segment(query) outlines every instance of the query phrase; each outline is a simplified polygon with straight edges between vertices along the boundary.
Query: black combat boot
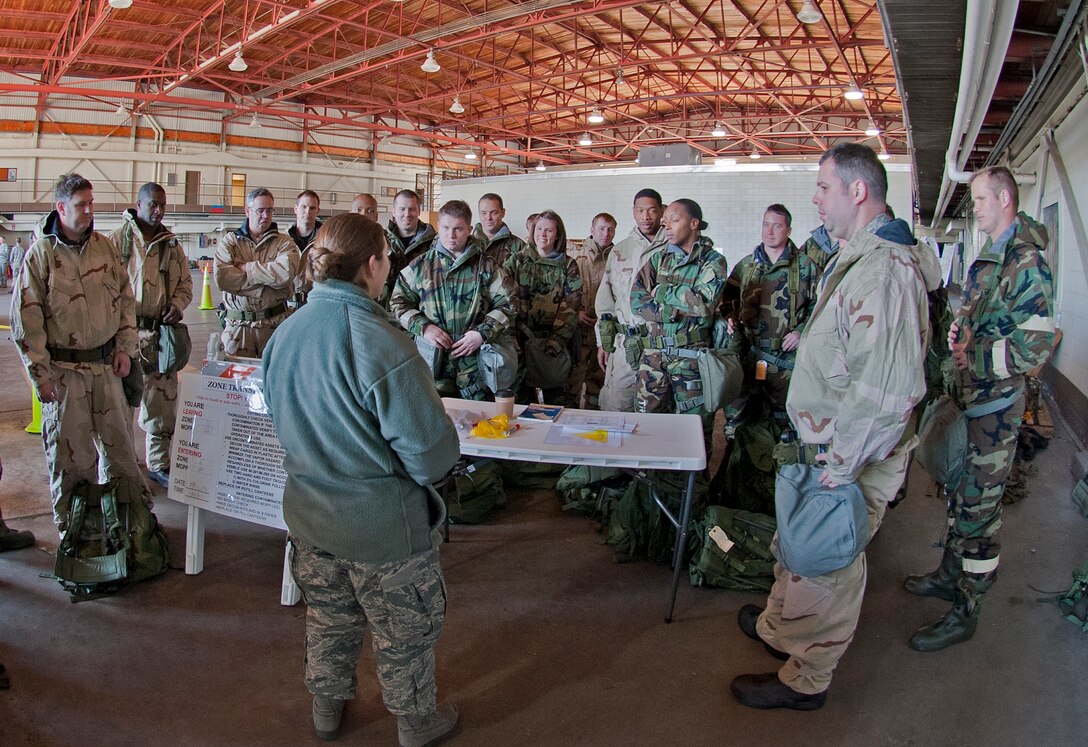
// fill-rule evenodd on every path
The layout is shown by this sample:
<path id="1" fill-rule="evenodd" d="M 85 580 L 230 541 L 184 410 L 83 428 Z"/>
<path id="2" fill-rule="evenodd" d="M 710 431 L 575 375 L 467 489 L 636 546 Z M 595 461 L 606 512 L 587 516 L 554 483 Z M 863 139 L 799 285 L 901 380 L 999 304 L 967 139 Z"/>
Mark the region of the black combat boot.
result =
<path id="1" fill-rule="evenodd" d="M 953 601 L 953 595 L 957 580 L 961 570 L 961 561 L 946 547 L 939 568 L 928 574 L 907 576 L 904 581 L 903 586 L 908 592 L 919 596 L 934 597 L 948 601 Z"/>
<path id="2" fill-rule="evenodd" d="M 941 619 L 932 625 L 921 628 L 910 639 L 909 646 L 916 651 L 927 652 L 938 651 L 955 644 L 969 640 L 974 634 L 977 627 L 981 606 L 976 603 L 972 608 L 963 592 L 957 589 L 954 593 L 952 609 Z"/>

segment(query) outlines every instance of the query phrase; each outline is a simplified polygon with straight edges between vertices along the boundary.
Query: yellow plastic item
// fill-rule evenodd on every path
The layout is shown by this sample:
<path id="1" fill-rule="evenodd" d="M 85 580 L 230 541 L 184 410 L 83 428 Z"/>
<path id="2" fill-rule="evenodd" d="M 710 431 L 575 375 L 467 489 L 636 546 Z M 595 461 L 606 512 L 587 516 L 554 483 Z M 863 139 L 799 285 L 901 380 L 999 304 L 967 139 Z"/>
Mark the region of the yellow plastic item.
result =
<path id="1" fill-rule="evenodd" d="M 481 421 L 475 424 L 471 430 L 470 435 L 479 437 L 496 439 L 509 437 L 519 426 L 515 424 L 511 426 L 505 414 L 501 414 L 487 420 Z"/>
<path id="2" fill-rule="evenodd" d="M 596 430 L 592 431 L 574 433 L 575 436 L 589 440 L 606 443 L 608 439 L 608 432 L 604 430 Z"/>
<path id="3" fill-rule="evenodd" d="M 199 310 L 211 310 L 215 308 L 212 302 L 210 278 L 210 266 L 205 264 L 203 268 L 203 284 L 201 301 L 198 307 Z"/>
<path id="4" fill-rule="evenodd" d="M 31 384 L 32 406 L 32 418 L 31 423 L 26 426 L 25 432 L 31 434 L 41 434 L 42 430 L 42 406 L 35 389 Z"/>

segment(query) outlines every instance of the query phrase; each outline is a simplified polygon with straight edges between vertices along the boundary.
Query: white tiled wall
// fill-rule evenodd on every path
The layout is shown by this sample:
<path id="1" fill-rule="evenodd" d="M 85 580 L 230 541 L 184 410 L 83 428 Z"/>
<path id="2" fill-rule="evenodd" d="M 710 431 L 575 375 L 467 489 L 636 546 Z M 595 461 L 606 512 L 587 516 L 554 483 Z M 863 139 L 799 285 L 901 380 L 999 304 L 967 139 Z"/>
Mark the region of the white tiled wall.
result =
<path id="1" fill-rule="evenodd" d="M 1057 287 L 1056 312 L 1064 337 L 1053 359 L 1053 364 L 1083 393 L 1088 393 L 1088 274 L 1084 259 L 1088 247 L 1078 248 L 1071 221 L 1071 206 L 1067 197 L 1062 193 L 1055 168 L 1051 162 L 1046 170 L 1045 181 L 1041 184 L 1021 186 L 1021 209 L 1040 221 L 1042 216 L 1035 214 L 1037 204 L 1045 207 L 1055 203 L 1059 205 L 1058 236 L 1047 257 L 1059 268 L 1054 282 Z M 1055 128 L 1055 139 L 1069 176 L 1082 220 L 1088 225 L 1088 170 L 1082 167 L 1088 160 L 1088 99 L 1080 98 L 1066 118 Z M 1042 173 L 1040 166 L 1044 151 L 1037 139 L 1022 162 L 1017 159 L 1012 160 L 1016 171 Z M 1082 95 L 1079 90 L 1071 94 L 1071 98 Z M 1041 188 L 1043 197 L 1040 202 L 1037 194 Z"/>
<path id="2" fill-rule="evenodd" d="M 523 235 L 525 218 L 531 213 L 553 208 L 563 219 L 570 238 L 587 237 L 592 217 L 599 212 L 609 212 L 619 220 L 618 236 L 625 236 L 633 227 L 631 207 L 635 192 L 649 186 L 659 191 L 666 202 L 685 196 L 699 203 L 710 226 L 704 233 L 725 251 L 731 266 L 758 244 L 763 213 L 768 205 L 779 201 L 793 213 L 793 237 L 800 245 L 820 222 L 811 200 L 815 187 L 817 164 L 800 165 L 743 164 L 728 172 L 712 166 L 673 167 L 580 172 L 561 172 L 451 181 L 442 183 L 441 200 L 463 199 L 475 210 L 480 196 L 488 191 L 502 195 L 507 212 L 507 223 L 516 234 Z M 908 166 L 889 165 L 889 201 L 896 213 L 910 221 L 911 184 Z"/>

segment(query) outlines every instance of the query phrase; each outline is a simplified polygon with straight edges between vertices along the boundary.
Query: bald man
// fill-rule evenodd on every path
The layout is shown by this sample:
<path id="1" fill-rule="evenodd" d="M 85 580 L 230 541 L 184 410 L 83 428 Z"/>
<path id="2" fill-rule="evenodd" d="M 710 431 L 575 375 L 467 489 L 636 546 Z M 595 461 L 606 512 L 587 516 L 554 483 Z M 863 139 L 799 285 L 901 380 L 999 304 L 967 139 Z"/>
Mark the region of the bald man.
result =
<path id="1" fill-rule="evenodd" d="M 353 199 L 351 206 L 351 212 L 362 215 L 372 221 L 377 222 L 378 218 L 378 204 L 376 200 L 372 195 L 365 193 L 359 193 Z"/>

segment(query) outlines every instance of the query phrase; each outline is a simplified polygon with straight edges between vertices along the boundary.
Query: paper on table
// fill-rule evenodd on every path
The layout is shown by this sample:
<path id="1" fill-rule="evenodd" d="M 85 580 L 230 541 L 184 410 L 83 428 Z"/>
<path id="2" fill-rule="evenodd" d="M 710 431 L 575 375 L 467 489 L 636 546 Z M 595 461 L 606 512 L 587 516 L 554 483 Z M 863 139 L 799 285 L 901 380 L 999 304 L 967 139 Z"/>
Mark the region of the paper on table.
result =
<path id="1" fill-rule="evenodd" d="M 601 430 L 619 433 L 633 433 L 636 427 L 634 423 L 627 423 L 623 415 L 605 414 L 576 414 L 569 411 L 563 418 L 562 424 L 565 428 L 583 430 Z"/>
<path id="2" fill-rule="evenodd" d="M 544 442 L 551 445 L 584 447 L 588 441 L 606 446 L 610 448 L 617 448 L 621 446 L 623 437 L 622 433 L 600 430 L 607 437 L 603 440 L 593 439 L 586 439 L 587 432 L 583 429 L 569 429 L 562 425 L 554 425 L 550 428 Z"/>

